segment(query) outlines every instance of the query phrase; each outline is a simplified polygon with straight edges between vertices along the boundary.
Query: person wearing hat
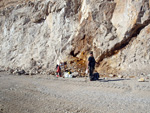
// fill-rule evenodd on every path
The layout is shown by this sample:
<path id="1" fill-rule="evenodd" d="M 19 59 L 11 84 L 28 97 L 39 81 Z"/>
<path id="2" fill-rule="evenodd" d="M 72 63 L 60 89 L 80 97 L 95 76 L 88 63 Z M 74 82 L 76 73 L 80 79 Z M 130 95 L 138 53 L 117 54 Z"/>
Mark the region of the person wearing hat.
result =
<path id="1" fill-rule="evenodd" d="M 87 69 L 89 69 L 89 76 L 91 82 L 94 78 L 93 75 L 93 72 L 95 68 L 95 58 L 93 56 L 93 52 L 91 51 L 90 53 L 90 57 L 88 59 L 88 64 Z"/>

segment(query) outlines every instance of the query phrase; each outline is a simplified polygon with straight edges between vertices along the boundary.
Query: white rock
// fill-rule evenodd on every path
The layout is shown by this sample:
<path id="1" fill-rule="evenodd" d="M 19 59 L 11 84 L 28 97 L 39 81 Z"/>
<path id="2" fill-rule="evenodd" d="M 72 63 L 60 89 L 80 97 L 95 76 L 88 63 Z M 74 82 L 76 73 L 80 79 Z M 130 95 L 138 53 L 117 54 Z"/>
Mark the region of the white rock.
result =
<path id="1" fill-rule="evenodd" d="M 146 75 L 149 77 L 150 77 L 150 74 Z"/>
<path id="2" fill-rule="evenodd" d="M 139 82 L 145 82 L 145 79 L 143 78 L 138 79 Z"/>
<path id="3" fill-rule="evenodd" d="M 118 75 L 118 78 L 123 78 L 123 76 L 122 75 Z"/>
<path id="4" fill-rule="evenodd" d="M 109 73 L 109 77 L 114 77 L 116 75 L 110 74 Z"/>
<path id="5" fill-rule="evenodd" d="M 76 77 L 80 74 L 77 72 L 73 72 L 72 75 L 74 77 Z"/>

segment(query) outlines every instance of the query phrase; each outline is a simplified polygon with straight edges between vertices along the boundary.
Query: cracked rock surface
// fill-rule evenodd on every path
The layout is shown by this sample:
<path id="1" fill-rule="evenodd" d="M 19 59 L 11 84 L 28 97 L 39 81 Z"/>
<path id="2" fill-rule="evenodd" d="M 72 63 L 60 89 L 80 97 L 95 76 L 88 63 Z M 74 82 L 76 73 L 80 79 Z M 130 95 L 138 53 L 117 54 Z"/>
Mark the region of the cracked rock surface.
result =
<path id="1" fill-rule="evenodd" d="M 150 65 L 150 51 L 149 41 L 150 31 L 150 0 L 135 0 L 137 1 L 129 0 L 56 0 L 22 0 L 18 1 L 12 0 L 6 0 L 8 1 L 1 0 L 0 3 L 0 66 L 1 70 L 9 70 L 11 69 L 16 70 L 16 69 L 28 71 L 32 73 L 49 73 L 49 71 L 54 71 L 55 66 L 58 60 L 63 61 L 61 62 L 67 61 L 72 71 L 76 71 L 74 68 L 80 68 L 80 74 L 85 72 L 85 65 L 86 65 L 88 56 L 90 51 L 94 51 L 94 56 L 97 62 L 96 69 L 99 73 L 104 74 L 119 74 L 132 75 L 136 76 L 142 73 L 148 74 L 150 71 L 148 68 Z M 74 67 L 69 62 L 74 62 Z M 81 66 L 77 66 L 78 63 Z"/>

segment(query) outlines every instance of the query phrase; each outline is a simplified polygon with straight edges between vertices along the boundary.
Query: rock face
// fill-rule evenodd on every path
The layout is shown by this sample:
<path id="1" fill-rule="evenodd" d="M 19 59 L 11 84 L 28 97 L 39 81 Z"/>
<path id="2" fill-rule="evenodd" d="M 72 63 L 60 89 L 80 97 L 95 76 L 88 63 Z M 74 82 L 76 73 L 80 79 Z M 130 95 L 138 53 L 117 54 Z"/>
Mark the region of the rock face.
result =
<path id="1" fill-rule="evenodd" d="M 0 69 L 22 69 L 26 71 L 33 71 L 36 73 L 40 73 L 49 71 L 54 70 L 57 60 L 64 61 L 68 61 L 68 65 L 73 72 L 80 69 L 80 73 L 83 73 L 85 70 L 89 51 L 94 51 L 94 56 L 97 62 L 96 69 L 99 73 L 104 74 L 118 74 L 137 75 L 137 73 L 143 73 L 148 74 L 150 71 L 148 68 L 150 64 L 150 44 L 149 40 L 150 32 L 150 1 L 146 0 L 135 0 L 137 1 L 129 0 L 56 0 L 36 0 L 38 1 L 30 0 L 25 1 L 21 0 L 17 2 L 13 0 L 6 1 L 2 0 L 0 3 Z"/>

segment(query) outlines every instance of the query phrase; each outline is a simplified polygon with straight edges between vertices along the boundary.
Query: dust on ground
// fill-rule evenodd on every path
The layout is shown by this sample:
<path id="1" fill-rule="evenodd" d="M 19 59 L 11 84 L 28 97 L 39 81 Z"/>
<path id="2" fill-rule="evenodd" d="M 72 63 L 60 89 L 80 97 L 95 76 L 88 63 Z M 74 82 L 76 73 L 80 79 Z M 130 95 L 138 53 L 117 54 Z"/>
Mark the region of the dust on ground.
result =
<path id="1" fill-rule="evenodd" d="M 0 113 L 111 113 L 148 113 L 150 110 L 150 80 L 148 79 L 144 82 L 138 82 L 136 77 L 127 79 L 121 78 L 123 79 L 115 78 L 109 78 L 106 80 L 101 78 L 100 80 L 96 81 L 90 81 L 86 78 L 57 78 L 51 75 L 46 75 L 24 76 L 12 75 L 5 73 L 0 72 Z"/>

